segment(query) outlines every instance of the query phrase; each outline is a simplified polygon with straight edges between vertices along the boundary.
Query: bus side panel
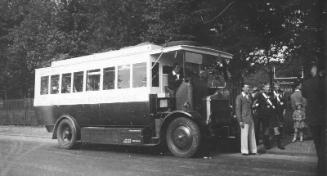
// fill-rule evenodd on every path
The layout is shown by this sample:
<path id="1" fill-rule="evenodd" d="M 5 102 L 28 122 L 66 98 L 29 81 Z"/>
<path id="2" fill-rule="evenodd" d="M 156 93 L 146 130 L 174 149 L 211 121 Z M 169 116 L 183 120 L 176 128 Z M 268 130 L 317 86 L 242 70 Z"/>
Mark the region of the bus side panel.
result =
<path id="1" fill-rule="evenodd" d="M 63 105 L 59 106 L 53 105 L 55 106 L 42 106 L 36 107 L 37 112 L 39 116 L 43 119 L 45 125 L 48 131 L 51 132 L 55 124 L 59 117 L 63 115 L 67 115 L 71 116 L 76 119 L 79 124 L 83 123 L 84 124 L 92 123 L 94 118 L 95 118 L 94 114 L 99 114 L 99 109 L 95 110 L 94 106 L 92 109 L 88 107 L 84 107 L 87 105 Z M 96 106 L 99 107 L 99 105 Z M 89 117 L 93 116 L 92 117 L 92 118 Z"/>
<path id="2" fill-rule="evenodd" d="M 152 120 L 149 115 L 149 102 L 130 102 L 126 103 L 119 103 L 97 104 L 71 105 L 49 106 L 41 106 L 36 108 L 39 114 L 44 120 L 46 126 L 54 126 L 58 118 L 63 115 L 69 115 L 76 119 L 77 123 L 82 127 L 91 126 L 145 126 L 149 127 L 152 123 Z"/>
<path id="3" fill-rule="evenodd" d="M 101 116 L 100 119 L 102 124 L 117 126 L 148 126 L 150 125 L 152 121 L 149 115 L 150 113 L 149 106 L 149 102 L 128 102 L 124 103 L 115 103 L 101 104 L 100 107 L 100 112 Z"/>

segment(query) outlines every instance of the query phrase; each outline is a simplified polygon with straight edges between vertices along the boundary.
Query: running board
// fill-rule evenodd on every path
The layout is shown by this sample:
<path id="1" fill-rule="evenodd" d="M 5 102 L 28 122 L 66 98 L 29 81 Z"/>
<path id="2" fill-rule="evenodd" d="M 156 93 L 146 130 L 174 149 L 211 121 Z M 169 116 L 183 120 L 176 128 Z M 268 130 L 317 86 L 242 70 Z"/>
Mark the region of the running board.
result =
<path id="1" fill-rule="evenodd" d="M 125 128 L 95 127 L 85 127 L 81 128 L 81 141 L 84 142 L 90 143 L 107 144 L 111 144 L 130 145 L 143 145 L 144 141 L 143 136 L 143 128 Z"/>

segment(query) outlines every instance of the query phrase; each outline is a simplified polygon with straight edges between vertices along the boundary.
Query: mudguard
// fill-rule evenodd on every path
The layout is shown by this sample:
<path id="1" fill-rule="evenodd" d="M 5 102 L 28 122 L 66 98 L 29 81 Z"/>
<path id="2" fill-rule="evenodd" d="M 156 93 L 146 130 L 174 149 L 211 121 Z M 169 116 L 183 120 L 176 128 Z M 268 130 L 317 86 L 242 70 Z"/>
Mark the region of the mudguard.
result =
<path id="1" fill-rule="evenodd" d="M 197 122 L 200 122 L 201 121 L 201 117 L 200 113 L 199 113 L 195 111 L 188 112 L 180 110 L 175 110 L 177 111 L 173 111 L 169 113 L 169 114 L 164 117 L 164 121 L 166 121 L 168 119 L 176 117 L 180 117 L 183 116 L 191 119 Z"/>
<path id="2" fill-rule="evenodd" d="M 162 123 L 160 130 L 161 133 L 165 131 L 170 122 L 178 117 L 183 117 L 191 119 L 196 123 L 199 125 L 200 129 L 202 129 L 204 127 L 205 123 L 205 121 L 198 112 L 194 111 L 188 112 L 180 110 L 176 110 L 171 112 L 163 118 Z"/>

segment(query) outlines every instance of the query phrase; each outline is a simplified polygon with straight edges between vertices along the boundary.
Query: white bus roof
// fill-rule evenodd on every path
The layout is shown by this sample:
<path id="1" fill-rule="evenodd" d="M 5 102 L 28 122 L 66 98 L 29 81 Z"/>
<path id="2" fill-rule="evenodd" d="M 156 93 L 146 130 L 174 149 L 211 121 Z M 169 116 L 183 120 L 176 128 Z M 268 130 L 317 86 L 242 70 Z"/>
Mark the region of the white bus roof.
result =
<path id="1" fill-rule="evenodd" d="M 233 56 L 232 54 L 207 47 L 187 45 L 177 45 L 165 47 L 146 42 L 147 43 L 142 43 L 134 46 L 126 47 L 116 50 L 93 54 L 69 59 L 57 61 L 55 61 L 51 63 L 51 67 L 63 66 L 67 65 L 78 64 L 85 62 L 89 62 L 90 60 L 95 61 L 106 59 L 115 58 L 119 57 L 126 56 L 141 54 L 149 54 L 151 55 L 170 52 L 172 51 L 183 50 L 199 53 L 212 55 L 220 57 L 227 59 L 231 59 Z"/>
<path id="2" fill-rule="evenodd" d="M 207 54 L 216 56 L 221 57 L 227 59 L 232 59 L 233 55 L 229 53 L 221 51 L 208 47 L 197 46 L 187 45 L 174 45 L 176 46 L 164 47 L 160 49 L 157 49 L 152 51 L 151 54 L 159 54 L 162 52 L 166 53 L 169 52 L 179 50 L 184 50 L 199 53 L 203 54 Z"/>

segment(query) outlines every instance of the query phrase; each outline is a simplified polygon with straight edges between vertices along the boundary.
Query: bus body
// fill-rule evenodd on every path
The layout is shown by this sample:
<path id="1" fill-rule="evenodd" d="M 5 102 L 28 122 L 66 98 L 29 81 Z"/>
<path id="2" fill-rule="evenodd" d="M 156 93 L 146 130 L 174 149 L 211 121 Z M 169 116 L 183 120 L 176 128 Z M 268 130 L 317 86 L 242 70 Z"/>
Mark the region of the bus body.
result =
<path id="1" fill-rule="evenodd" d="M 227 60 L 232 59 L 231 54 L 207 47 L 181 44 L 164 47 L 148 43 L 138 45 L 117 50 L 53 62 L 50 67 L 35 69 L 35 92 L 34 105 L 39 113 L 45 120 L 47 130 L 53 133 L 53 139 L 57 138 L 60 147 L 69 149 L 75 147 L 80 142 L 127 145 L 157 145 L 161 143 L 166 143 L 171 152 L 176 156 L 185 157 L 193 156 L 198 150 L 200 143 L 205 137 L 214 135 L 223 136 L 230 136 L 233 119 L 231 112 L 229 95 L 225 81 L 220 73 L 215 72 L 216 68 Z M 170 73 L 174 64 L 180 64 L 183 70 L 184 78 L 177 90 L 172 93 L 168 88 Z"/>

